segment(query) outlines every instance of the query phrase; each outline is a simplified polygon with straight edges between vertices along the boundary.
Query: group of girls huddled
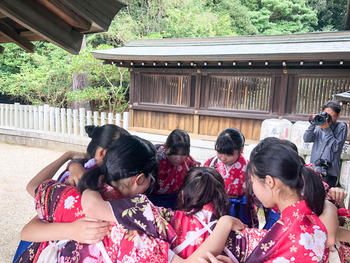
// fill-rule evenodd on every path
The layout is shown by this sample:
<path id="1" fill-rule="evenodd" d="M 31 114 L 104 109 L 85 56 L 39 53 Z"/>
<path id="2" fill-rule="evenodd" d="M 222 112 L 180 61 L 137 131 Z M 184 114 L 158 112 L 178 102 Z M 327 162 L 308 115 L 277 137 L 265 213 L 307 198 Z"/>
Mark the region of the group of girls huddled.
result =
<path id="1" fill-rule="evenodd" d="M 68 152 L 38 173 L 28 184 L 27 190 L 34 198 L 38 216 L 24 227 L 21 234 L 22 239 L 32 243 L 22 252 L 19 247 L 15 262 L 107 262 L 271 262 L 275 263 L 294 262 L 333 262 L 335 254 L 344 263 L 350 251 L 344 242 L 339 248 L 340 253 L 334 250 L 334 242 L 339 241 L 350 242 L 350 234 L 344 227 L 350 219 L 350 213 L 344 208 L 339 210 L 342 220 L 339 227 L 337 209 L 328 199 L 334 199 L 337 204 L 343 202 L 344 194 L 340 189 L 328 189 L 319 176 L 299 157 L 296 146 L 288 141 L 272 138 L 263 139 L 251 153 L 249 162 L 242 156 L 245 140 L 243 134 L 238 129 L 228 128 L 221 132 L 215 144 L 217 155 L 206 161 L 203 167 L 190 156 L 190 137 L 184 130 L 174 130 L 168 137 L 164 145 L 154 145 L 114 125 L 105 125 L 101 127 L 89 126 L 85 129 L 92 139 L 87 149 L 87 154 Z M 266 229 L 259 229 L 257 211 L 261 208 L 266 212 Z M 71 160 L 66 171 L 56 180 L 51 179 L 67 160 Z"/>

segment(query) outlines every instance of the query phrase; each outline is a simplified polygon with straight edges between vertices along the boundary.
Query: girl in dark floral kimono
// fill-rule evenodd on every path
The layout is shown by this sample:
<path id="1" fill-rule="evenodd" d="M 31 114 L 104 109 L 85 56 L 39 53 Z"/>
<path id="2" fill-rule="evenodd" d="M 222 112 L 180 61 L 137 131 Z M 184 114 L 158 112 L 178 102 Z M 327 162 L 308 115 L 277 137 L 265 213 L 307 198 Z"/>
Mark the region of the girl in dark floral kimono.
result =
<path id="1" fill-rule="evenodd" d="M 104 201 L 98 192 L 86 190 L 82 196 L 82 204 L 84 212 L 93 218 L 121 223 L 126 228 L 130 227 L 129 220 L 139 225 L 141 231 L 147 230 L 147 233 L 156 236 L 164 230 L 157 226 L 154 221 L 154 215 L 161 216 L 174 228 L 177 238 L 171 241 L 171 248 L 175 253 L 183 258 L 187 258 L 193 254 L 209 236 L 212 228 L 215 224 L 218 218 L 228 214 L 229 208 L 229 202 L 225 190 L 225 184 L 220 174 L 212 168 L 206 167 L 197 167 L 191 169 L 186 176 L 178 198 L 178 206 L 179 210 L 174 210 L 167 208 L 153 206 L 146 197 L 142 195 L 135 197 L 131 200 L 125 199 L 118 201 Z M 125 205 L 135 205 L 134 208 L 122 210 Z M 238 219 L 237 221 L 238 225 L 243 226 Z M 222 237 L 217 238 L 222 239 Z"/>
<path id="2" fill-rule="evenodd" d="M 79 181 L 81 189 L 88 187 L 98 190 L 103 194 L 105 189 L 102 185 L 107 184 L 115 188 L 119 194 L 119 199 L 123 196 L 132 196 L 138 193 L 142 193 L 148 188 L 157 165 L 155 150 L 150 143 L 135 136 L 123 136 L 112 144 L 108 150 L 104 159 L 104 164 L 86 173 L 83 178 Z M 113 263 L 118 260 L 125 262 L 150 262 L 145 259 L 151 259 L 155 262 L 167 262 L 169 249 L 168 243 L 158 238 L 153 238 L 143 234 L 139 234 L 134 231 L 128 231 L 118 232 L 118 235 L 114 235 L 119 226 L 114 226 L 110 235 L 103 239 L 103 245 Z M 48 222 L 71 222 L 84 217 L 80 202 L 81 196 L 76 187 L 58 183 L 52 180 L 49 180 L 40 185 L 36 193 L 35 199 L 39 218 Z M 103 249 L 100 249 L 101 245 L 87 245 L 67 240 L 59 249 L 59 262 L 106 262 L 106 256 L 102 257 Z M 49 245 L 47 241 L 42 243 L 33 243 L 16 262 L 35 262 L 40 259 L 40 254 Z M 169 232 L 168 237 L 172 237 L 171 232 Z M 57 236 L 64 234 L 58 233 Z"/>

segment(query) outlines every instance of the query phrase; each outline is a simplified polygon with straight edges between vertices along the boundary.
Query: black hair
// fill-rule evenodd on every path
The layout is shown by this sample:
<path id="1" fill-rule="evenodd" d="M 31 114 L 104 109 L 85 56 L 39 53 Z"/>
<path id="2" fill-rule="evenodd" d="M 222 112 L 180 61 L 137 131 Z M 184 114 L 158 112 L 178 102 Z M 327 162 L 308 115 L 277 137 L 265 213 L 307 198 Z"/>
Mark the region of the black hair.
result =
<path id="1" fill-rule="evenodd" d="M 215 149 L 218 153 L 222 154 L 233 155 L 235 150 L 239 150 L 243 148 L 244 147 L 245 139 L 243 135 L 240 131 L 240 130 L 233 128 L 227 128 L 220 133 L 216 141 L 215 145 Z"/>
<path id="2" fill-rule="evenodd" d="M 266 174 L 279 179 L 290 188 L 296 190 L 299 195 L 305 200 L 310 209 L 318 215 L 322 213 L 326 193 L 320 177 L 312 170 L 304 166 L 297 152 L 289 146 L 283 143 L 267 143 L 264 139 L 252 150 L 250 157 L 250 161 L 248 165 L 246 174 L 247 178 L 246 182 L 251 184 L 250 176 L 253 174 L 261 179 L 265 179 Z"/>
<path id="3" fill-rule="evenodd" d="M 138 175 L 144 173 L 146 177 L 153 176 L 157 173 L 157 169 L 156 150 L 153 145 L 149 142 L 136 136 L 130 136 L 122 136 L 113 142 L 108 149 L 104 158 L 104 163 L 99 167 L 85 173 L 78 183 L 78 189 L 81 193 L 86 189 L 95 190 L 99 190 L 101 185 L 99 180 L 101 175 L 104 175 L 104 183 L 111 185 L 112 182 Z"/>
<path id="4" fill-rule="evenodd" d="M 101 147 L 107 150 L 112 141 L 117 139 L 121 136 L 131 135 L 126 131 L 126 130 L 116 125 L 110 124 L 105 124 L 107 125 L 99 126 L 91 125 L 85 126 L 85 130 L 88 136 L 92 139 L 88 145 L 87 148 L 87 153 L 89 158 L 93 158 L 95 155 L 97 148 Z"/>
<path id="5" fill-rule="evenodd" d="M 341 106 L 338 102 L 334 101 L 329 101 L 325 103 L 322 108 L 322 111 L 326 109 L 326 108 L 330 108 L 331 109 L 338 115 L 341 111 Z"/>
<path id="6" fill-rule="evenodd" d="M 167 150 L 166 154 L 169 155 L 187 155 L 187 157 L 190 153 L 190 138 L 187 132 L 183 130 L 177 129 L 176 129 L 171 132 L 167 138 L 165 145 L 165 147 Z"/>
<path id="7" fill-rule="evenodd" d="M 216 212 L 218 217 L 228 214 L 230 205 L 228 197 L 225 190 L 225 185 L 224 181 L 222 177 L 215 169 L 207 167 L 196 167 L 190 169 L 187 174 L 185 178 L 181 189 L 178 198 L 178 208 L 185 211 L 190 212 L 193 214 L 201 210 L 203 206 L 209 203 L 212 203 Z"/>

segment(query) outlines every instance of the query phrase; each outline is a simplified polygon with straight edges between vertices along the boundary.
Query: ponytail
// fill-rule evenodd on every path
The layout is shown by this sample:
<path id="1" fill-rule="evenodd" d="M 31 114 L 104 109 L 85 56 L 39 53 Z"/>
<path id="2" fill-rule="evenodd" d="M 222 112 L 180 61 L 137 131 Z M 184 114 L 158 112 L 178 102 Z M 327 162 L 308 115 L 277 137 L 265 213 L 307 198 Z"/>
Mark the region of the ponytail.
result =
<path id="1" fill-rule="evenodd" d="M 326 194 L 321 178 L 318 174 L 317 174 L 311 169 L 304 166 L 302 166 L 300 174 L 301 180 L 303 180 L 303 187 L 302 194 L 309 208 L 319 216 L 323 211 Z"/>
<path id="2" fill-rule="evenodd" d="M 87 189 L 91 190 L 96 191 L 100 190 L 99 179 L 102 173 L 100 166 L 89 171 L 87 171 L 79 181 L 78 186 L 77 185 L 78 190 L 81 194 Z"/>

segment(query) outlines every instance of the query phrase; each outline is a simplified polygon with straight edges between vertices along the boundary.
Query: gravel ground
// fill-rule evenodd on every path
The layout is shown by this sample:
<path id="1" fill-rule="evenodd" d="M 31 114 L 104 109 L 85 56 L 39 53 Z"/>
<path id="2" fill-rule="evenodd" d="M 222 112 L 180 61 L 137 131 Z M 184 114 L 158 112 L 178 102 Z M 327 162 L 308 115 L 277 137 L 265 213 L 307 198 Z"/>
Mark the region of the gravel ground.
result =
<path id="1" fill-rule="evenodd" d="M 45 166 L 60 156 L 63 152 L 31 147 L 22 146 L 0 143 L 0 204 L 0 232 L 2 236 L 0 239 L 0 262 L 11 262 L 20 239 L 20 232 L 23 226 L 35 215 L 34 205 L 32 197 L 26 192 L 25 188 L 28 181 Z"/>

